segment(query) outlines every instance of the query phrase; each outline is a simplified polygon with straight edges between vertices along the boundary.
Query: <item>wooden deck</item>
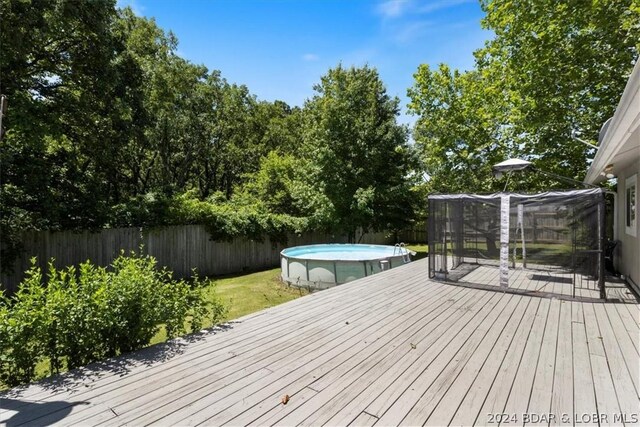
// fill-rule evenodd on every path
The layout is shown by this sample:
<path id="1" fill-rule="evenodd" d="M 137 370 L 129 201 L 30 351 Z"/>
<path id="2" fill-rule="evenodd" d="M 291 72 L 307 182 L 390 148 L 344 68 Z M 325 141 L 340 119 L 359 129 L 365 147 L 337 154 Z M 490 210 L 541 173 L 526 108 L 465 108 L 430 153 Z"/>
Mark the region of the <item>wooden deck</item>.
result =
<path id="1" fill-rule="evenodd" d="M 428 280 L 426 259 L 278 306 L 240 319 L 226 327 L 149 349 L 21 389 L 15 389 L 0 395 L 0 422 L 9 426 L 54 424 L 71 425 L 273 425 L 393 425 L 598 424 L 604 425 L 639 424 L 640 312 L 638 304 L 569 301 L 447 284 Z"/>
<path id="2" fill-rule="evenodd" d="M 517 268 L 509 271 L 509 289 L 544 294 L 548 296 L 565 296 L 569 297 L 599 299 L 600 295 L 597 280 L 557 269 L 548 268 L 530 269 Z M 482 265 L 474 265 L 470 271 L 458 280 L 460 283 L 481 285 L 495 287 L 500 287 L 499 270 L 498 266 Z M 637 299 L 631 290 L 622 282 L 612 277 L 608 277 L 605 286 L 607 299 L 630 303 L 637 303 Z"/>

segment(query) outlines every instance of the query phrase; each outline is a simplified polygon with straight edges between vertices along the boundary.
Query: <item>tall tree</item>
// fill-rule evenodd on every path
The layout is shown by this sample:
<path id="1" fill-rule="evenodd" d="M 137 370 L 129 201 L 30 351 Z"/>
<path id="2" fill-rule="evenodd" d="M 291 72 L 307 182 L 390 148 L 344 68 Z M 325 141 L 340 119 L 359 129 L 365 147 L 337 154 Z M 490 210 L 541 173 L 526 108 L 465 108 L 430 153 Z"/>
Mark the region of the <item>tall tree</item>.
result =
<path id="1" fill-rule="evenodd" d="M 483 87 L 483 79 L 477 71 L 462 73 L 443 64 L 434 71 L 427 65 L 421 65 L 414 76 L 415 84 L 408 92 L 411 99 L 409 110 L 420 115 L 415 126 L 414 137 L 421 154 L 423 167 L 431 179 L 428 184 L 430 191 L 441 192 L 488 191 L 496 189 L 496 182 L 486 178 L 491 177 L 491 165 L 509 157 L 517 151 L 506 135 L 509 131 L 508 126 L 503 126 L 498 114 L 501 109 L 490 101 L 496 101 L 486 96 Z"/>
<path id="2" fill-rule="evenodd" d="M 385 87 L 376 70 L 367 66 L 360 68 L 344 68 L 340 65 L 328 71 L 314 88 L 316 95 L 305 104 L 305 148 L 310 152 L 315 171 L 312 177 L 331 204 L 335 224 L 353 238 L 358 227 L 362 227 L 366 231 L 402 227 L 412 215 L 414 203 L 408 181 L 411 172 L 407 129 L 396 122 L 399 111 L 399 100 L 388 96 Z"/>
<path id="3" fill-rule="evenodd" d="M 572 131 L 581 132 L 581 138 L 597 142 L 600 127 L 613 113 L 638 54 L 640 43 L 640 13 L 637 0 L 605 0 L 593 1 L 571 0 L 559 2 L 541 1 L 526 1 L 484 0 L 482 5 L 487 14 L 482 24 L 497 34 L 478 54 L 480 68 L 504 69 L 501 74 L 505 76 L 503 92 L 515 92 L 519 95 L 514 100 L 510 120 L 519 131 L 523 154 L 530 158 L 538 158 L 547 170 L 576 179 L 583 179 L 587 166 L 586 157 L 594 155 L 589 148 L 571 139 Z"/>
<path id="4" fill-rule="evenodd" d="M 415 76 L 414 86 L 409 90 L 411 111 L 420 116 L 415 129 L 416 141 L 422 148 L 433 186 L 441 191 L 496 189 L 501 184 L 490 181 L 489 168 L 491 164 L 509 157 L 521 157 L 536 162 L 541 169 L 578 180 L 582 179 L 593 151 L 586 146 L 572 139 L 572 132 L 580 132 L 582 138 L 596 142 L 600 125 L 612 115 L 628 76 L 638 55 L 640 44 L 640 2 L 633 0 L 568 1 L 558 2 L 543 0 L 482 0 L 482 6 L 486 14 L 482 25 L 496 34 L 482 49 L 475 52 L 476 60 L 475 69 L 464 73 L 452 72 L 445 67 L 433 73 L 428 66 L 421 66 Z M 566 187 L 568 183 L 550 180 L 539 175 L 530 175 L 522 185 L 531 190 L 553 186 Z M 451 113 L 451 128 L 441 121 Z"/>
<path id="5" fill-rule="evenodd" d="M 3 212 L 3 217 L 25 213 L 34 221 L 55 227 L 61 224 L 89 227 L 95 225 L 103 214 L 104 205 L 95 196 L 103 193 L 105 172 L 93 160 L 103 144 L 96 130 L 110 128 L 110 102 L 108 96 L 113 90 L 114 74 L 111 59 L 118 46 L 111 34 L 111 27 L 116 17 L 113 1 L 78 2 L 74 1 L 15 1 L 3 0 L 1 5 L 2 15 L 0 34 L 1 53 L 0 58 L 0 91 L 9 97 L 10 110 L 3 123 L 8 130 L 2 145 L 2 208 L 13 212 Z"/>
<path id="6" fill-rule="evenodd" d="M 115 1 L 99 0 L 90 2 L 37 0 L 25 1 L 1 0 L 0 39 L 0 92 L 9 98 L 10 108 L 2 124 L 8 130 L 0 145 L 0 233 L 3 241 L 2 259 L 12 259 L 7 253 L 16 253 L 17 231 L 25 228 L 96 227 L 104 222 L 106 207 L 103 195 L 109 191 L 105 184 L 108 173 L 96 159 L 105 159 L 101 129 L 106 132 L 105 137 L 113 137 L 110 95 L 115 87 L 115 71 L 112 61 L 114 53 L 121 49 L 111 30 L 116 16 Z M 2 262 L 3 269 L 10 268 L 11 262 Z"/>

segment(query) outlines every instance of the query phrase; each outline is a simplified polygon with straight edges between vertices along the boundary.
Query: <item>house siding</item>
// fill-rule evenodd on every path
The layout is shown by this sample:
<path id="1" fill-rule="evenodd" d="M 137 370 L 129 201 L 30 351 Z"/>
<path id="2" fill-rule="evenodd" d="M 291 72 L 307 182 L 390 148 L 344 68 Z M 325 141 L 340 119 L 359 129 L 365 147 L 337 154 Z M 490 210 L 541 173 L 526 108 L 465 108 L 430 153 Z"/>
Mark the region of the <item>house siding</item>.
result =
<path id="1" fill-rule="evenodd" d="M 625 226 L 625 209 L 626 205 L 625 182 L 627 178 L 636 174 L 638 175 L 638 185 L 640 185 L 640 157 L 630 166 L 624 169 L 618 174 L 617 181 L 618 214 L 617 223 L 619 244 L 616 253 L 617 263 L 616 267 L 620 273 L 627 277 L 630 284 L 635 285 L 637 291 L 640 291 L 640 221 L 637 221 L 636 237 L 626 233 Z"/>

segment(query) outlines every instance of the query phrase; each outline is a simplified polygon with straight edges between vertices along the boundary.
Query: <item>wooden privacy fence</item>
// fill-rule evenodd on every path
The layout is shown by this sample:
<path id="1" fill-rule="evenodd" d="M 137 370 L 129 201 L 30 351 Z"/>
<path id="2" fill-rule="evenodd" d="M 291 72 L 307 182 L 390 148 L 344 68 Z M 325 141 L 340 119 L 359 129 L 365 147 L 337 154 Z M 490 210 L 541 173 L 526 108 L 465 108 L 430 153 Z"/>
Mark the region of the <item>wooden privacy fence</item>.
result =
<path id="1" fill-rule="evenodd" d="M 427 226 L 426 222 L 420 222 L 415 224 L 412 228 L 399 231 L 398 234 L 398 240 L 402 242 L 409 243 L 427 243 L 428 240 L 427 235 Z"/>
<path id="2" fill-rule="evenodd" d="M 191 277 L 195 268 L 199 276 L 208 276 L 230 274 L 278 266 L 280 258 L 280 251 L 286 247 L 308 244 L 323 243 L 344 243 L 348 239 L 344 236 L 315 232 L 300 235 L 290 234 L 286 245 L 273 243 L 267 238 L 262 241 L 256 241 L 243 238 L 237 238 L 230 241 L 213 241 L 203 225 L 184 225 L 148 229 L 134 228 L 105 229 L 97 232 L 83 231 L 35 231 L 23 232 L 22 236 L 24 251 L 14 264 L 13 273 L 8 275 L 3 273 L 0 277 L 1 287 L 11 293 L 16 289 L 30 265 L 30 258 L 36 257 L 38 266 L 45 270 L 49 260 L 53 258 L 56 267 L 76 265 L 88 260 L 98 266 L 109 266 L 121 251 L 129 252 L 133 251 L 148 254 L 156 258 L 159 266 L 163 266 L 174 272 L 174 278 Z M 359 243 L 382 244 L 391 243 L 391 238 L 384 233 L 366 233 Z"/>

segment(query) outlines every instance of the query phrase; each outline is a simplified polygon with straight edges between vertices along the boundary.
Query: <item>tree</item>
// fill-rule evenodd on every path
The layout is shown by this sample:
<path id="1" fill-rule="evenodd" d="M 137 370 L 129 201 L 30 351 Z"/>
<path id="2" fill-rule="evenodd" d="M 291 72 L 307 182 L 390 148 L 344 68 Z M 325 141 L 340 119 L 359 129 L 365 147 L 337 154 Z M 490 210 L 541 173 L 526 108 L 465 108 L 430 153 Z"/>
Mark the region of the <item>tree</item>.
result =
<path id="1" fill-rule="evenodd" d="M 481 68 L 503 68 L 506 78 L 503 92 L 513 91 L 517 93 L 511 114 L 511 123 L 520 130 L 523 155 L 529 158 L 538 158 L 546 170 L 579 180 L 583 178 L 588 166 L 586 158 L 594 154 L 591 149 L 570 139 L 572 131 L 580 132 L 582 138 L 597 142 L 599 129 L 606 119 L 612 116 L 639 51 L 640 41 L 640 16 L 637 0 L 606 0 L 589 2 L 574 0 L 559 2 L 535 1 L 483 1 L 483 7 L 487 14 L 483 25 L 496 33 L 496 37 L 477 53 Z"/>
<path id="2" fill-rule="evenodd" d="M 491 165 L 501 161 L 516 151 L 504 134 L 508 131 L 497 118 L 498 108 L 490 103 L 491 99 L 484 95 L 482 78 L 478 72 L 461 73 L 443 64 L 437 70 L 433 70 L 427 65 L 421 65 L 414 76 L 415 83 L 408 93 L 411 99 L 408 110 L 420 116 L 416 123 L 414 134 L 417 146 L 421 153 L 423 167 L 431 179 L 428 184 L 430 191 L 440 192 L 489 191 L 496 189 L 496 182 L 486 178 L 491 176 Z"/>
<path id="3" fill-rule="evenodd" d="M 251 196 L 251 202 L 254 203 L 258 201 L 263 204 L 268 211 L 277 214 L 290 214 L 296 216 L 301 216 L 301 214 L 294 204 L 293 192 L 292 189 L 296 180 L 296 159 L 290 155 L 279 155 L 276 151 L 272 151 L 262 160 L 260 169 L 249 176 L 246 183 L 242 188 Z"/>
<path id="4" fill-rule="evenodd" d="M 35 0 L 29 1 L 1 0 L 2 17 L 0 24 L 0 93 L 7 95 L 10 101 L 10 109 L 2 124 L 8 131 L 0 146 L 0 180 L 2 188 L 0 195 L 0 233 L 3 239 L 2 269 L 10 268 L 12 256 L 17 250 L 17 232 L 23 228 L 96 227 L 103 223 L 106 212 L 103 194 L 108 193 L 104 180 L 108 174 L 95 159 L 105 159 L 99 130 L 112 129 L 109 96 L 115 85 L 115 71 L 111 60 L 120 47 L 110 32 L 116 16 L 114 1 L 104 0 L 89 2 Z"/>
<path id="5" fill-rule="evenodd" d="M 482 6 L 486 14 L 482 25 L 496 35 L 475 53 L 475 68 L 465 73 L 451 72 L 446 66 L 433 73 L 428 66 L 421 66 L 415 76 L 414 86 L 409 90 L 410 110 L 419 116 L 415 131 L 416 141 L 423 151 L 433 187 L 443 191 L 452 190 L 479 191 L 497 189 L 501 183 L 492 182 L 489 173 L 489 165 L 509 157 L 519 157 L 534 161 L 541 169 L 581 181 L 588 166 L 587 158 L 594 155 L 592 149 L 570 138 L 573 131 L 580 132 L 582 138 L 596 142 L 600 127 L 613 113 L 640 48 L 640 3 L 636 0 L 607 0 L 588 2 L 577 0 L 554 2 L 543 0 L 482 0 Z M 523 187 L 532 190 L 555 187 L 566 187 L 566 183 L 554 181 L 539 175 L 524 177 Z M 444 123 L 449 114 L 451 127 Z"/>
<path id="6" fill-rule="evenodd" d="M 299 156 L 303 155 L 302 148 L 303 134 L 302 130 L 303 124 L 303 110 L 298 107 L 291 107 L 282 101 L 276 101 L 273 103 L 266 103 L 267 115 L 267 124 L 262 143 L 265 151 L 275 151 Z"/>
<path id="7" fill-rule="evenodd" d="M 328 72 L 314 88 L 317 94 L 305 103 L 305 146 L 315 167 L 311 178 L 331 204 L 335 226 L 345 232 L 353 239 L 357 228 L 378 230 L 403 227 L 412 216 L 414 203 L 408 180 L 411 170 L 406 128 L 396 123 L 396 118 L 399 113 L 399 99 L 388 97 L 384 85 L 375 69 L 368 67 L 346 69 L 340 65 Z"/>

